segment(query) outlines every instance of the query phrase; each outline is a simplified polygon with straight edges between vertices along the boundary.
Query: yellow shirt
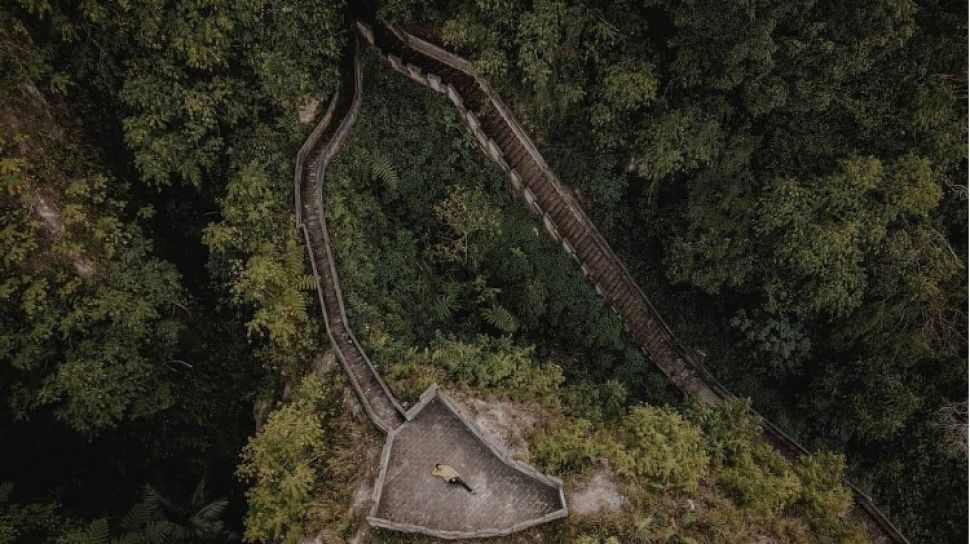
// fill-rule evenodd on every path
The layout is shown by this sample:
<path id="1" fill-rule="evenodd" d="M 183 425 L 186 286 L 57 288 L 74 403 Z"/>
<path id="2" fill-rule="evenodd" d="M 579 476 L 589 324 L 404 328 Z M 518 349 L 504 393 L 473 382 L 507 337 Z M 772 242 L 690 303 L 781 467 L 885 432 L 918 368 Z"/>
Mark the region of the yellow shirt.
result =
<path id="1" fill-rule="evenodd" d="M 455 478 L 459 478 L 459 474 L 455 469 L 450 466 L 442 464 L 438 464 L 440 465 L 436 465 L 432 472 L 433 475 L 440 478 L 446 482 L 448 482 Z"/>

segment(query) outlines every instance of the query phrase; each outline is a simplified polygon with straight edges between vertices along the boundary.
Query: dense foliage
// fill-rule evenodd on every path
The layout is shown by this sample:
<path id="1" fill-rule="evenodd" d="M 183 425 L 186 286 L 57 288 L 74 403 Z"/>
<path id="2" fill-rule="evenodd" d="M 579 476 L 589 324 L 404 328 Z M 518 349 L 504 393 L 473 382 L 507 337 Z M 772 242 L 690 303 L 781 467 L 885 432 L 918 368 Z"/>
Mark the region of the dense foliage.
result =
<path id="1" fill-rule="evenodd" d="M 383 15 L 431 32 L 429 37 L 464 52 L 526 115 L 559 176 L 579 189 L 588 209 L 635 270 L 680 335 L 709 355 L 710 364 L 730 388 L 754 399 L 756 406 L 807 443 L 849 451 L 852 471 L 916 540 L 962 540 L 967 528 L 946 513 L 955 506 L 941 497 L 964 496 L 965 457 L 952 455 L 954 443 L 940 414 L 965 413 L 966 355 L 966 7 L 955 2 L 903 1 L 874 5 L 809 0 L 802 2 L 597 2 L 540 0 L 527 3 L 387 2 Z"/>
<path id="2" fill-rule="evenodd" d="M 261 429 L 250 441 L 243 453 L 243 460 L 239 468 L 239 475 L 253 483 L 246 493 L 250 509 L 246 525 L 246 539 L 253 541 L 277 541 L 289 544 L 299 542 L 304 534 L 304 526 L 324 482 L 324 468 L 319 466 L 327 457 L 327 443 L 336 431 L 336 411 L 339 407 L 335 400 L 339 391 L 333 384 L 326 384 L 318 377 L 310 375 L 301 382 L 286 403 L 270 415 Z"/>
<path id="3" fill-rule="evenodd" d="M 97 543 L 111 539 L 200 542 L 240 539 L 244 488 L 234 475 L 238 456 L 253 428 L 254 400 L 272 396 L 320 350 L 320 325 L 308 319 L 302 253 L 292 228 L 288 181 L 292 157 L 307 128 L 299 122 L 299 107 L 331 92 L 337 77 L 336 59 L 345 39 L 341 4 L 289 6 L 279 2 L 20 2 L 0 7 L 0 77 L 2 81 L 2 235 L 0 382 L 4 409 L 0 412 L 1 480 L 15 483 L 4 488 L 3 538 Z M 208 479 L 210 492 L 230 499 L 192 519 L 227 525 L 209 536 L 166 529 L 195 504 L 191 489 Z M 174 501 L 144 522 L 130 519 L 147 481 Z M 257 417 L 269 406 L 263 400 L 255 405 Z M 322 37 L 307 41 L 311 29 Z"/>
<path id="4" fill-rule="evenodd" d="M 842 456 L 821 453 L 792 465 L 760 438 L 759 428 L 742 400 L 714 409 L 692 405 L 658 406 L 662 401 L 677 402 L 663 387 L 651 388 L 650 374 L 601 371 L 631 364 L 624 339 L 613 349 L 589 326 L 605 308 L 573 262 L 537 228 L 537 223 L 508 192 L 497 171 L 450 116 L 439 113 L 447 101 L 370 62 L 365 65 L 366 92 L 358 123 L 326 174 L 327 217 L 350 319 L 393 390 L 407 402 L 435 383 L 466 395 L 487 397 L 531 415 L 500 417 L 543 421 L 528 433 L 507 429 L 515 443 L 528 444 L 528 459 L 545 470 L 564 476 L 573 489 L 583 486 L 586 477 L 606 463 L 632 503 L 621 516 L 576 521 L 540 530 L 542 539 L 557 541 L 604 537 L 654 539 L 672 538 L 706 540 L 774 538 L 794 542 L 862 542 L 861 528 L 845 521 L 852 497 L 839 480 L 845 471 Z M 526 306 L 506 294 L 529 290 L 555 292 L 559 301 L 583 300 L 584 308 L 562 308 L 539 297 Z M 424 148 L 448 163 L 448 169 L 426 174 L 435 164 L 413 151 Z M 704 503 L 704 514 L 681 511 L 680 504 Z M 387 96 L 406 100 L 411 109 L 402 113 Z M 614 338 L 619 325 L 610 320 L 604 338 Z M 542 264 L 561 258 L 553 276 Z M 380 539 L 397 543 L 399 537 L 382 533 Z M 508 274 L 522 267 L 534 271 L 529 274 Z M 491 318 L 498 307 L 506 317 Z M 412 141 L 423 136 L 420 149 Z M 653 405 L 630 403 L 648 399 Z"/>
<path id="5" fill-rule="evenodd" d="M 435 381 L 521 403 L 536 400 L 562 424 L 551 433 L 529 437 L 534 461 L 578 479 L 608 457 L 642 517 L 552 528 L 546 537 L 594 543 L 676 538 L 830 540 L 858 537 L 839 516 L 848 503 L 837 476 L 846 470 L 915 542 L 966 541 L 967 59 L 966 4 L 942 0 L 843 3 L 830 0 L 630 1 L 549 0 L 507 1 L 385 0 L 378 14 L 466 54 L 515 107 L 560 177 L 569 184 L 684 342 L 707 353 L 707 363 L 724 383 L 813 449 L 830 450 L 792 465 L 760 441 L 742 403 L 711 411 L 685 404 L 624 335 L 621 326 L 571 262 L 509 194 L 499 172 L 471 144 L 449 104 L 370 62 L 361 119 L 329 173 L 327 211 L 350 316 L 373 358 L 405 400 Z M 0 11 L 0 542 L 293 540 L 324 526 L 339 538 L 351 538 L 359 523 L 346 517 L 368 432 L 338 408 L 339 379 L 307 375 L 326 346 L 300 239 L 292 226 L 292 160 L 336 84 L 349 16 L 363 5 L 293 0 L 13 0 Z M 685 510 L 682 496 L 703 494 L 706 513 Z"/>
<path id="6" fill-rule="evenodd" d="M 624 337 L 619 320 L 600 300 L 570 258 L 532 221 L 527 211 L 515 202 L 500 171 L 482 161 L 480 149 L 472 146 L 448 102 L 428 99 L 428 92 L 402 83 L 372 62 L 366 68 L 369 83 L 365 93 L 387 93 L 414 105 L 411 109 L 389 108 L 379 100 L 366 99 L 347 144 L 328 169 L 326 206 L 329 227 L 350 317 L 360 331 L 366 327 L 365 344 L 375 352 L 373 359 L 380 366 L 385 343 L 425 344 L 452 337 L 474 337 L 484 332 L 530 339 L 540 351 L 556 347 L 566 374 L 576 379 L 620 379 L 637 398 L 666 398 L 667 390 L 663 378 Z M 502 368 L 512 364 L 487 361 L 467 381 L 485 384 L 497 382 Z M 361 252 L 361 236 L 376 250 Z"/>

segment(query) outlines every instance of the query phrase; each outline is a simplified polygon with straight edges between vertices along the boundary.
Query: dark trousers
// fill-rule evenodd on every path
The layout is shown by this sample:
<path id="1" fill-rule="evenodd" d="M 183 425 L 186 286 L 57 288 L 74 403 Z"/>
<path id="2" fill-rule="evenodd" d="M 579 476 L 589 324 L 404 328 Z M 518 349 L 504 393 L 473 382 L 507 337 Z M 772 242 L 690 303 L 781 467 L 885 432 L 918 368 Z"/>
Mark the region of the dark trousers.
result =
<path id="1" fill-rule="evenodd" d="M 475 491 L 464 481 L 460 478 L 456 477 L 449 480 L 449 484 L 459 485 L 465 488 L 470 494 L 475 494 Z"/>

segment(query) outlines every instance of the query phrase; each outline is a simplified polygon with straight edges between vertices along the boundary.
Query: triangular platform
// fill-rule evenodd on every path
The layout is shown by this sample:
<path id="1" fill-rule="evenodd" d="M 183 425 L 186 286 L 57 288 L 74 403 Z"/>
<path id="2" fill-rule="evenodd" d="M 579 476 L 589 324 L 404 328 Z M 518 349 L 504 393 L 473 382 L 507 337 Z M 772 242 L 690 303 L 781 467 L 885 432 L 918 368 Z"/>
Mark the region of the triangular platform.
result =
<path id="1" fill-rule="evenodd" d="M 437 386 L 433 386 L 422 394 L 419 402 L 407 412 L 407 421 L 389 433 L 382 453 L 379 477 L 375 485 L 372 508 L 368 520 L 374 526 L 400 531 L 416 532 L 443 538 L 478 538 L 505 535 L 567 515 L 561 480 L 540 473 L 526 464 L 513 460 L 486 440 L 477 428 Z M 477 491 L 474 495 L 457 486 L 448 485 L 431 474 L 435 463 L 449 464 Z"/>

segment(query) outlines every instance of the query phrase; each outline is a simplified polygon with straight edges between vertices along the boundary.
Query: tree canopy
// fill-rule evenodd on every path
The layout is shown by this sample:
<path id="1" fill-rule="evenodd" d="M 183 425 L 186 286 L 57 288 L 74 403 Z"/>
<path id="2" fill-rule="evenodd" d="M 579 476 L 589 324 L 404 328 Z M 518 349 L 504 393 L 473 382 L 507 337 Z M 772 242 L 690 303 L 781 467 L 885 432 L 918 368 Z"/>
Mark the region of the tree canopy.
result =
<path id="1" fill-rule="evenodd" d="M 0 7 L 0 444 L 0 542 L 156 541 L 182 534 L 185 541 L 296 540 L 322 523 L 347 539 L 356 528 L 343 517 L 359 473 L 363 432 L 341 408 L 341 381 L 316 374 L 327 345 L 300 236 L 291 222 L 293 157 L 336 89 L 353 16 L 366 10 L 466 56 L 512 106 L 559 177 L 570 187 L 683 343 L 702 351 L 718 379 L 819 454 L 793 465 L 758 440 L 741 402 L 710 412 L 681 402 L 569 260 L 507 193 L 500 171 L 481 156 L 448 103 L 366 59 L 368 83 L 359 121 L 328 174 L 327 216 L 349 315 L 367 348 L 403 397 L 437 380 L 468 391 L 494 391 L 508 401 L 566 403 L 580 414 L 535 443 L 536 460 L 575 475 L 589 469 L 601 454 L 613 457 L 621 471 L 650 481 L 637 505 L 663 514 L 616 527 L 571 525 L 547 536 L 589 542 L 696 535 L 701 524 L 719 539 L 754 528 L 792 541 L 856 539 L 841 517 L 848 499 L 837 477 L 844 472 L 863 487 L 915 543 L 966 540 L 967 6 L 947 0 L 892 0 L 881 3 L 787 0 L 591 0 L 314 2 L 295 0 L 15 0 Z M 705 516 L 670 509 L 667 497 L 704 492 L 713 505 Z M 193 494 L 199 481 L 209 481 L 209 500 Z"/>

